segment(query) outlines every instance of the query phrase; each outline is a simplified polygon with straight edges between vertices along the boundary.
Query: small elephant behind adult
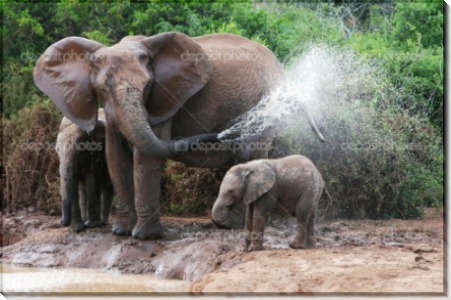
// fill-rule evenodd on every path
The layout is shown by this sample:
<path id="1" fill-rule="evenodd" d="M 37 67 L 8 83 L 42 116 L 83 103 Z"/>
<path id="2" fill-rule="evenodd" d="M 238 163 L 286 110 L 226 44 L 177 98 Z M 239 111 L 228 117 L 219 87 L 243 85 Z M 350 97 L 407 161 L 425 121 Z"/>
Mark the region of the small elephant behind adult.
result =
<path id="1" fill-rule="evenodd" d="M 272 212 L 294 216 L 297 221 L 297 233 L 289 247 L 303 249 L 316 247 L 316 240 L 314 226 L 318 203 L 324 188 L 324 182 L 322 176 L 315 166 L 307 157 L 300 155 L 293 155 L 278 159 L 261 159 L 234 166 L 227 172 L 221 184 L 218 197 L 214 204 L 212 211 L 212 221 L 220 226 L 226 226 L 236 218 L 234 212 L 237 206 L 244 204 L 246 208 L 245 224 L 246 236 L 245 251 L 262 250 L 264 228 L 268 218 Z"/>
<path id="2" fill-rule="evenodd" d="M 88 133 L 70 121 L 68 118 L 64 117 L 61 123 L 57 139 L 56 148 L 59 157 L 60 191 L 62 202 L 62 216 L 61 225 L 66 226 L 71 225 L 72 229 L 76 232 L 82 231 L 85 227 L 98 227 L 108 224 L 108 217 L 114 194 L 112 183 L 108 171 L 105 155 L 105 135 L 106 123 L 104 109 L 99 109 L 96 125 L 93 131 Z"/>

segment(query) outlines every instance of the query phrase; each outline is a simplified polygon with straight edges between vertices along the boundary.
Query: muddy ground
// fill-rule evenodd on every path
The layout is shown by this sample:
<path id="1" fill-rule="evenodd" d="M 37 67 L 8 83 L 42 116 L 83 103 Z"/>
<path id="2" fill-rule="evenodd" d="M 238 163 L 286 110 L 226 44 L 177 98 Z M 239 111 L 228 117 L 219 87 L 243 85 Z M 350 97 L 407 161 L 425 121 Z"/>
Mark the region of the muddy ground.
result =
<path id="1" fill-rule="evenodd" d="M 191 282 L 190 291 L 194 293 L 222 293 L 226 292 L 243 293 L 251 292 L 264 293 L 443 293 L 445 289 L 444 276 L 445 269 L 443 211 L 428 209 L 426 218 L 421 220 L 351 220 L 317 221 L 318 248 L 310 250 L 290 250 L 288 244 L 295 235 L 295 219 L 288 217 L 274 217 L 265 230 L 264 251 L 243 253 L 244 240 L 242 230 L 226 230 L 217 228 L 208 218 L 163 218 L 162 222 L 166 229 L 166 238 L 154 241 L 140 241 L 127 237 L 114 236 L 111 232 L 111 226 L 95 229 L 89 229 L 76 235 L 68 228 L 60 228 L 59 218 L 26 211 L 15 215 L 2 217 L 2 240 L 1 263 L 34 267 L 92 268 L 119 271 L 125 273 L 149 273 L 164 278 L 180 279 Z"/>

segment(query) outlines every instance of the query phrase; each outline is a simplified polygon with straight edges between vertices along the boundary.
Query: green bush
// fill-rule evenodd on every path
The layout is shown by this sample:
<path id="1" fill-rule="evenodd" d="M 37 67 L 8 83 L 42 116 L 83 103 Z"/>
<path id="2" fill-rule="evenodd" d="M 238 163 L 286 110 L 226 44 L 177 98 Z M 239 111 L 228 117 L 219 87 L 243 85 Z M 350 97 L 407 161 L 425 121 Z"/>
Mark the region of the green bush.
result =
<path id="1" fill-rule="evenodd" d="M 226 170 L 218 169 L 203 169 L 186 167 L 181 163 L 170 161 L 167 165 L 162 180 L 162 189 L 161 210 L 165 215 L 196 216 L 205 215 L 209 213 L 217 196 L 221 182 Z"/>
<path id="2" fill-rule="evenodd" d="M 359 72 L 338 88 L 347 91 L 346 97 L 338 101 L 319 101 L 320 106 L 311 108 L 330 143 L 320 146 L 302 122 L 286 129 L 275 145 L 274 154 L 301 153 L 311 157 L 323 173 L 334 199 L 324 207 L 329 216 L 385 218 L 390 217 L 419 217 L 423 206 L 442 206 L 443 188 L 443 110 L 444 84 L 443 29 L 444 22 L 443 3 L 437 0 L 430 3 L 391 1 L 368 3 L 351 1 L 313 2 L 227 1 L 215 2 L 203 1 L 154 2 L 97 2 L 65 1 L 56 3 L 6 2 L 2 4 L 2 90 L 3 165 L 5 172 L 2 181 L 3 206 L 13 210 L 36 202 L 38 207 L 48 211 L 58 207 L 56 157 L 53 151 L 43 153 L 24 151 L 19 146 L 24 142 L 54 142 L 61 116 L 34 84 L 32 74 L 33 67 L 40 54 L 52 43 L 68 36 L 83 36 L 111 46 L 127 35 L 151 35 L 164 31 L 176 30 L 192 36 L 218 32 L 236 33 L 264 44 L 287 66 L 296 64 L 297 58 L 315 45 L 332 45 L 345 52 L 351 49 L 368 65 L 384 71 L 377 74 Z M 217 192 L 223 171 L 194 169 L 171 163 L 167 167 L 163 182 L 163 201 L 170 200 L 163 208 L 168 214 L 201 214 L 210 209 Z M 328 85 L 335 80 L 325 73 L 321 93 L 335 99 Z M 354 73 L 352 65 L 343 73 Z"/>
<path id="3" fill-rule="evenodd" d="M 378 68 L 368 64 L 368 60 L 334 48 L 319 49 L 315 48 L 307 58 L 314 62 L 312 68 L 316 70 L 315 76 L 322 79 L 317 86 L 315 102 L 309 104 L 319 125 L 328 141 L 321 145 L 307 126 L 305 120 L 294 120 L 287 129 L 282 132 L 278 142 L 285 147 L 274 152 L 278 157 L 299 152 L 312 159 L 324 176 L 329 190 L 333 197 L 333 202 L 322 203 L 327 216 L 357 218 L 417 218 L 422 216 L 422 207 L 443 205 L 443 141 L 439 131 L 426 120 L 399 107 L 400 98 L 405 97 L 402 91 L 397 91 Z"/>

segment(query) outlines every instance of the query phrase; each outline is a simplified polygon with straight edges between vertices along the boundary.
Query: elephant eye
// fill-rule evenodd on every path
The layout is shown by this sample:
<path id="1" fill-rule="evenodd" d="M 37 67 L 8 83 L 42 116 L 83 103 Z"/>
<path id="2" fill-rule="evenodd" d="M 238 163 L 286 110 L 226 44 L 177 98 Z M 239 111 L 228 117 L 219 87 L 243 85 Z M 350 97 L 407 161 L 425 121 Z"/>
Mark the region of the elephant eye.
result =
<path id="1" fill-rule="evenodd" d="M 143 90 L 145 98 L 146 97 L 147 97 L 150 92 L 151 88 L 151 83 L 149 82 L 147 82 L 144 87 Z"/>

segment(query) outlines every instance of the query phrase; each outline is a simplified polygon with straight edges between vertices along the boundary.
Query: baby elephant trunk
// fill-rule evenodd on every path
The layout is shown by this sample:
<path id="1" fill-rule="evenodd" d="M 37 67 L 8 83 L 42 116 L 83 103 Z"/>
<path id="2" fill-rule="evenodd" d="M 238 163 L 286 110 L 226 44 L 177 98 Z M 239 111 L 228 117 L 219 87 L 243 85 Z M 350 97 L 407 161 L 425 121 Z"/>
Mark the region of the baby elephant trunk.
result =
<path id="1" fill-rule="evenodd" d="M 214 224 L 221 228 L 230 229 L 234 229 L 243 227 L 244 222 L 244 216 L 245 208 L 243 204 L 238 205 L 230 207 L 224 206 L 219 203 L 221 202 L 217 200 L 212 210 L 212 220 Z"/>

